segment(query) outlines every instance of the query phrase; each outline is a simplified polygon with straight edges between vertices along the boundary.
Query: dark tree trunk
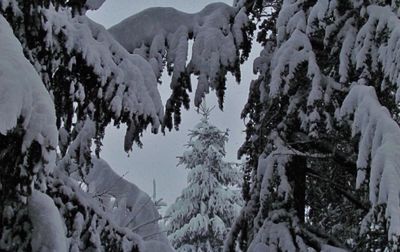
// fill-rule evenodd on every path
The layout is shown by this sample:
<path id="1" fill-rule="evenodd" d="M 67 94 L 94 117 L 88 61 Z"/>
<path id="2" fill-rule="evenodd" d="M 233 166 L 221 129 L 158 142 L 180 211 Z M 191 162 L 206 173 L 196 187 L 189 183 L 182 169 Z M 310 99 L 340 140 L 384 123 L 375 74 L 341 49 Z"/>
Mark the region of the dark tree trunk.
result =
<path id="1" fill-rule="evenodd" d="M 306 158 L 301 156 L 294 156 L 287 171 L 287 175 L 290 182 L 293 188 L 294 207 L 297 211 L 297 215 L 301 223 L 304 223 L 305 217 L 305 203 L 306 181 Z"/>

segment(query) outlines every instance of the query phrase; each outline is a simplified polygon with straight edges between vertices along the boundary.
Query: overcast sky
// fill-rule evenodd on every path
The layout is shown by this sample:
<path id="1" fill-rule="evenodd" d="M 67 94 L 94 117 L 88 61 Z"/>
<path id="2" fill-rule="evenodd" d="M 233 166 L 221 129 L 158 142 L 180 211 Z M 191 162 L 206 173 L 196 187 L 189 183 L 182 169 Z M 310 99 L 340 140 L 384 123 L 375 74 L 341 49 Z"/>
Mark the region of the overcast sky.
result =
<path id="1" fill-rule="evenodd" d="M 196 114 L 192 101 L 190 110 L 182 112 L 182 122 L 179 131 L 168 132 L 164 137 L 162 134 L 154 135 L 149 131 L 145 132 L 142 141 L 144 145 L 143 149 L 135 148 L 129 155 L 123 151 L 124 128 L 118 129 L 110 127 L 107 131 L 101 156 L 121 175 L 126 174 L 125 178 L 134 183 L 150 195 L 152 195 L 152 180 L 155 179 L 157 183 L 157 196 L 164 198 L 169 205 L 180 195 L 182 189 L 187 186 L 186 177 L 187 171 L 181 166 L 177 167 L 177 157 L 183 153 L 188 139 L 188 130 L 192 129 L 199 121 L 200 116 Z M 252 74 L 252 64 L 250 59 L 242 68 L 242 81 L 239 86 L 230 74 L 228 78 L 227 87 L 223 113 L 216 107 L 211 116 L 211 122 L 222 130 L 229 128 L 230 132 L 229 141 L 226 146 L 227 154 L 226 161 L 236 161 L 237 151 L 244 140 L 244 123 L 240 118 L 240 113 L 247 99 L 250 80 L 254 78 Z M 96 12 L 89 13 L 90 17 L 107 28 L 136 13 L 149 7 L 162 6 L 174 7 L 179 10 L 191 13 L 197 12 L 210 3 L 219 1 L 205 0 L 123 0 L 113 1 L 109 0 Z M 170 94 L 168 77 L 164 76 L 160 91 L 164 103 Z M 212 106 L 216 104 L 215 93 L 211 92 L 206 99 L 208 105 Z M 230 0 L 220 1 L 231 5 Z M 255 49 L 253 55 L 257 54 L 259 50 Z M 197 81 L 195 79 L 191 82 L 195 85 Z"/>

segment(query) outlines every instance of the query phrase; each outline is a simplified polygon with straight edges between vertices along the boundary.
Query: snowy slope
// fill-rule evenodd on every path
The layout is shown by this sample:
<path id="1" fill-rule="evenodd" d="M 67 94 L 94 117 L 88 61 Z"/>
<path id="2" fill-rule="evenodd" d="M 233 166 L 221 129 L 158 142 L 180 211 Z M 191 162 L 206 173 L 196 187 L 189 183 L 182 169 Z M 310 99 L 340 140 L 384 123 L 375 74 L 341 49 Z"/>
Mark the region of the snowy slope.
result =
<path id="1" fill-rule="evenodd" d="M 104 160 L 92 157 L 93 166 L 83 181 L 81 175 L 77 172 L 72 172 L 71 175 L 76 181 L 69 185 L 78 191 L 81 203 L 88 206 L 112 223 L 112 226 L 127 234 L 133 234 L 139 238 L 135 240 L 144 251 L 155 251 L 150 248 L 156 247 L 158 251 L 172 251 L 165 234 L 160 228 L 158 221 L 162 219 L 150 197 L 136 186 L 114 172 L 113 170 Z M 73 184 L 81 184 L 84 183 L 89 186 L 82 191 L 79 186 L 74 186 Z M 57 175 L 64 179 L 68 179 L 63 171 L 59 170 Z"/>
<path id="2" fill-rule="evenodd" d="M 143 237 L 149 237 L 150 240 L 157 240 L 167 242 L 166 238 L 160 231 L 158 223 L 160 216 L 153 202 L 149 196 L 135 185 L 129 182 L 114 172 L 113 169 L 103 160 L 92 157 L 93 167 L 85 180 L 89 185 L 89 192 L 93 195 L 101 195 L 102 201 L 110 201 L 110 210 L 112 214 L 112 217 L 118 225 L 130 228 Z"/>

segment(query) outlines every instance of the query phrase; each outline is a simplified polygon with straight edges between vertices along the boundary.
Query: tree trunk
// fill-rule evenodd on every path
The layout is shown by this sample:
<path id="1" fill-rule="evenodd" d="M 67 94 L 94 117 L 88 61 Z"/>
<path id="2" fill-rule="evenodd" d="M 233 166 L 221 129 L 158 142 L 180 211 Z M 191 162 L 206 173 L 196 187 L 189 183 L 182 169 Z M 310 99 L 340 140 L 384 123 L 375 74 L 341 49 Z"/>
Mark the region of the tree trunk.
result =
<path id="1" fill-rule="evenodd" d="M 301 223 L 304 223 L 305 217 L 305 202 L 306 180 L 306 158 L 301 156 L 294 156 L 287 170 L 287 175 L 290 182 L 293 188 L 294 207 L 297 211 L 297 215 Z"/>

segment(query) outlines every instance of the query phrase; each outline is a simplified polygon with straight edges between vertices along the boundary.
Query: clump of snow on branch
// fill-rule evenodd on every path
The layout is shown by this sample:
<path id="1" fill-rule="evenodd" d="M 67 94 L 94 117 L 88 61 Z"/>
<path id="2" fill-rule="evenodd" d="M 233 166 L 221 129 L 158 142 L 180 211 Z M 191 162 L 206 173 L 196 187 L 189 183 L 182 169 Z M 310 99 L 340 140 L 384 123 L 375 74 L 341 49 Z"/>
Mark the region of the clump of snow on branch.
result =
<path id="1" fill-rule="evenodd" d="M 294 218 L 290 214 L 283 211 L 271 211 L 273 218 L 266 220 L 260 230 L 254 238 L 250 245 L 248 249 L 249 252 L 274 251 L 280 251 L 278 250 L 287 251 L 308 251 L 307 247 L 300 236 L 296 236 L 296 243 L 298 247 L 295 246 L 292 241 L 293 231 L 298 224 L 299 223 L 291 223 L 290 219 L 286 222 L 282 222 L 279 218 L 284 218 L 290 216 L 289 218 Z"/>
<path id="2" fill-rule="evenodd" d="M 53 201 L 49 196 L 37 190 L 33 190 L 32 194 L 28 200 L 28 206 L 29 216 L 33 226 L 33 235 L 31 243 L 33 252 L 48 252 L 55 251 L 64 252 L 68 251 L 67 246 L 66 228 L 58 210 Z"/>
<path id="3" fill-rule="evenodd" d="M 41 241 L 40 237 L 34 236 L 34 250 L 63 250 L 61 238 L 64 231 L 68 236 L 66 250 L 77 251 L 84 249 L 107 250 L 111 245 L 123 251 L 130 251 L 137 247 L 142 251 L 172 251 L 157 224 L 159 216 L 150 198 L 133 185 L 117 176 L 105 162 L 91 157 L 91 146 L 93 141 L 100 146 L 104 128 L 113 120 L 115 124 L 126 123 L 128 127 L 124 149 L 129 150 L 147 125 L 151 122 L 153 132 L 157 131 L 164 117 L 163 106 L 157 88 L 158 66 L 156 60 L 139 53 L 131 54 L 124 48 L 101 26 L 92 21 L 83 14 L 88 9 L 97 9 L 103 4 L 103 0 L 87 0 L 83 6 L 70 1 L 57 3 L 52 1 L 29 6 L 22 1 L 1 0 L 0 4 L 16 35 L 23 45 L 25 54 L 33 65 L 24 58 L 21 47 L 5 20 L 0 20 L 0 36 L 4 53 L 0 60 L 1 74 L 5 81 L 0 84 L 1 97 L 0 116 L 7 119 L 0 122 L 0 134 L 5 135 L 19 126 L 23 129 L 23 152 L 35 141 L 41 146 L 46 174 L 39 192 L 37 183 L 32 183 L 35 187 L 30 199 L 30 209 L 33 228 L 55 234 L 53 241 Z M 200 74 L 212 88 L 219 86 L 227 71 L 235 72 L 239 66 L 239 46 L 245 40 L 242 27 L 248 20 L 243 10 L 217 4 L 207 8 L 200 14 L 191 16 L 197 20 L 190 29 L 181 28 L 176 34 L 177 42 L 170 41 L 174 48 L 169 54 L 170 70 L 175 69 L 177 78 L 183 72 Z M 199 57 L 193 56 L 192 64 L 186 65 L 188 37 L 196 36 L 195 50 Z M 162 39 L 162 34 L 157 34 L 151 44 L 151 53 L 156 57 L 166 38 Z M 60 155 L 54 174 L 48 175 L 56 165 L 57 127 L 59 128 L 60 146 Z M 43 213 L 37 209 L 45 210 L 54 222 L 48 225 L 39 225 Z M 221 219 L 214 218 L 211 222 L 215 232 L 222 233 Z M 30 28 L 39 30 L 38 34 L 25 34 Z M 208 46 L 208 36 L 212 36 L 215 40 Z M 37 164 L 34 169 L 40 169 L 41 164 Z M 61 218 L 57 218 L 56 207 Z M 217 40 L 224 41 L 223 47 Z M 208 92 L 208 87 L 200 93 Z M 227 174 L 223 179 L 230 179 Z M 32 47 L 28 45 L 35 40 Z"/>
<path id="4" fill-rule="evenodd" d="M 392 10 L 389 6 L 383 7 L 371 5 L 366 9 L 369 16 L 368 22 L 364 25 L 367 27 L 360 32 L 357 38 L 357 42 L 364 38 L 364 47 L 368 45 L 366 41 L 367 37 L 372 36 L 369 34 L 375 34 L 374 40 L 379 40 L 383 38 L 385 42 L 375 49 L 375 54 L 372 54 L 372 60 L 379 60 L 382 66 L 385 76 L 391 83 L 397 87 L 396 102 L 400 102 L 400 61 L 398 56 L 400 55 L 399 43 L 400 37 L 400 22 L 399 18 Z M 381 88 L 384 89 L 386 84 L 385 82 L 381 83 Z M 377 66 L 376 62 L 373 66 Z"/>
<path id="5" fill-rule="evenodd" d="M 398 14 L 394 12 L 392 6 L 382 6 L 372 3 L 360 9 L 359 15 L 366 20 L 357 28 L 356 18 L 349 18 L 339 27 L 340 18 L 334 10 L 336 6 L 336 1 L 318 1 L 310 15 L 309 20 L 310 24 L 317 20 L 320 25 L 324 25 L 323 17 L 327 15 L 334 16 L 339 20 L 332 24 L 324 26 L 325 31 L 325 43 L 328 43 L 330 36 L 336 32 L 338 37 L 337 42 L 340 46 L 340 59 L 338 72 L 340 76 L 340 83 L 348 87 L 349 73 L 352 65 L 358 74 L 356 82 L 363 85 L 372 85 L 376 88 L 363 86 L 352 86 L 349 93 L 343 103 L 341 110 L 342 117 L 351 113 L 354 117 L 352 124 L 353 136 L 360 135 L 359 147 L 357 163 L 358 170 L 356 183 L 357 189 L 364 183 L 369 182 L 369 199 L 372 205 L 370 213 L 365 217 L 362 231 L 366 231 L 371 216 L 377 205 L 386 204 L 385 216 L 389 224 L 388 237 L 389 241 L 398 241 L 400 222 L 398 217 L 400 212 L 399 185 L 397 181 L 399 176 L 398 157 L 399 150 L 400 131 L 389 110 L 379 103 L 375 89 L 383 91 L 389 88 L 394 88 L 390 92 L 394 98 L 394 102 L 398 104 L 400 97 L 400 65 L 399 58 L 400 22 Z M 380 73 L 384 74 L 381 82 L 377 83 L 369 81 Z M 310 35 L 316 28 L 311 25 L 308 31 Z M 354 7 L 359 7 L 356 3 Z"/>
<path id="6" fill-rule="evenodd" d="M 260 56 L 254 63 L 254 69 L 260 77 L 252 83 L 248 102 L 242 116 L 249 120 L 247 128 L 248 133 L 246 141 L 242 148 L 244 154 L 250 155 L 252 169 L 248 179 L 249 187 L 248 200 L 228 239 L 229 252 L 235 245 L 235 239 L 246 242 L 253 239 L 249 249 L 246 244 L 242 247 L 251 251 L 286 250 L 308 251 L 310 246 L 319 251 L 340 251 L 339 247 L 360 250 L 373 249 L 367 246 L 374 246 L 378 249 L 399 250 L 400 182 L 400 133 L 398 123 L 398 111 L 400 74 L 399 49 L 400 34 L 399 3 L 395 1 L 338 1 L 334 0 L 306 1 L 289 0 L 276 3 L 278 17 L 271 15 L 264 26 L 259 25 L 271 34 L 260 34 L 265 44 Z M 292 196 L 303 189 L 290 188 L 285 177 L 293 167 L 286 164 L 290 157 L 273 157 L 280 154 L 287 156 L 304 156 L 305 174 L 313 175 L 314 170 L 320 171 L 321 166 L 333 174 L 339 174 L 335 167 L 346 167 L 348 185 L 356 187 L 347 189 L 351 200 L 359 211 L 356 219 L 364 219 L 362 224 L 356 221 L 351 224 L 339 223 L 349 230 L 357 243 L 349 244 L 347 238 L 337 233 L 331 238 L 312 229 L 319 224 L 305 219 L 303 223 L 297 219 L 298 214 L 294 213 Z M 332 190 L 332 185 L 320 185 L 318 181 L 316 190 Z M 334 233 L 332 226 L 326 226 L 324 233 Z M 302 153 L 293 149 L 310 150 L 315 153 Z M 353 140 L 347 130 L 349 124 L 352 128 Z M 305 194 L 306 204 L 300 208 L 307 210 L 307 190 Z M 340 215 L 337 222 L 346 221 Z M 281 186 L 286 189 L 284 194 L 279 190 Z M 358 148 L 354 146 L 354 140 L 358 141 Z M 332 204 L 347 204 L 339 201 Z M 309 180 L 306 185 L 314 185 Z M 343 241 L 336 241 L 337 236 Z M 336 182 L 344 183 L 342 179 Z"/>
<path id="7" fill-rule="evenodd" d="M 282 197 L 287 200 L 291 193 L 291 188 L 287 177 L 285 172 L 285 168 L 286 164 L 290 162 L 293 154 L 296 154 L 287 148 L 276 132 L 271 133 L 271 138 L 274 139 L 274 145 L 277 147 L 269 154 L 265 154 L 261 155 L 258 161 L 257 177 L 260 181 L 261 179 L 260 198 L 261 201 L 265 201 L 269 198 L 271 193 L 270 188 L 274 176 L 279 176 L 280 183 L 276 189 L 278 196 Z"/>
<path id="8" fill-rule="evenodd" d="M 58 138 L 54 104 L 38 74 L 28 60 L 24 57 L 20 43 L 15 37 L 6 20 L 0 15 L 0 35 L 1 47 L 3 52 L 0 58 L 0 73 L 3 79 L 0 85 L 0 115 L 2 119 L 0 123 L 0 133 L 5 136 L 16 127 L 21 127 L 24 132 L 23 139 L 22 152 L 26 151 L 34 140 L 42 146 L 42 154 L 45 159 L 45 173 L 48 174 L 52 172 L 55 166 L 55 150 Z M 161 233 L 157 222 L 159 215 L 149 197 L 135 186 L 116 175 L 104 161 L 93 159 L 93 166 L 87 177 L 91 189 L 105 195 L 87 194 L 59 169 L 53 174 L 55 182 L 43 180 L 44 185 L 48 186 L 50 191 L 57 190 L 65 197 L 73 198 L 110 222 L 112 227 L 126 235 L 127 239 L 125 243 L 128 249 L 132 249 L 132 244 L 141 246 L 144 251 L 152 251 L 152 248 L 157 247 L 159 251 L 172 251 L 165 236 Z M 69 202 L 66 208 L 58 209 L 60 201 L 55 205 L 54 199 L 43 193 L 34 189 L 28 200 L 28 211 L 33 227 L 32 247 L 33 251 L 67 251 L 69 247 L 72 251 L 76 251 L 79 247 L 81 237 L 66 237 L 65 219 L 60 216 L 60 211 L 67 214 L 73 202 Z M 76 139 L 76 146 L 70 146 L 74 150 L 92 138 L 91 127 L 94 123 L 88 119 L 83 125 Z M 78 212 L 75 217 L 73 231 L 79 233 L 83 228 L 85 217 Z M 106 213 L 102 208 L 102 203 L 91 198 L 101 196 L 103 200 L 108 199 L 109 204 Z M 99 249 L 101 245 L 100 237 L 95 238 L 96 232 L 93 231 L 93 241 Z M 60 189 L 56 189 L 60 183 L 64 184 Z M 86 150 L 82 150 L 81 155 L 84 156 Z M 62 162 L 68 162 L 65 158 Z"/>

